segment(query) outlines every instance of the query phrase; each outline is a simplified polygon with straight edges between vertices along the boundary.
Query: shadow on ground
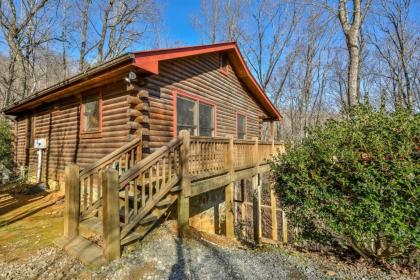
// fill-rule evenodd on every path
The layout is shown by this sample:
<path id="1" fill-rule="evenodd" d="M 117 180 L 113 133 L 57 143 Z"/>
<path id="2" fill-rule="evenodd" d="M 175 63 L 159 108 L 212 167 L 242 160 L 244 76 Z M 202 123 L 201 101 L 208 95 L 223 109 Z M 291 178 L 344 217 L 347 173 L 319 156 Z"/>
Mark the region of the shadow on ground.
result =
<path id="1" fill-rule="evenodd" d="M 62 235 L 63 229 L 62 204 L 55 203 L 62 198 L 58 193 L 54 193 L 43 191 L 30 195 L 19 193 L 4 192 L 0 194 L 0 258 L 9 261 L 19 258 L 46 246 L 51 245 L 55 239 Z"/>

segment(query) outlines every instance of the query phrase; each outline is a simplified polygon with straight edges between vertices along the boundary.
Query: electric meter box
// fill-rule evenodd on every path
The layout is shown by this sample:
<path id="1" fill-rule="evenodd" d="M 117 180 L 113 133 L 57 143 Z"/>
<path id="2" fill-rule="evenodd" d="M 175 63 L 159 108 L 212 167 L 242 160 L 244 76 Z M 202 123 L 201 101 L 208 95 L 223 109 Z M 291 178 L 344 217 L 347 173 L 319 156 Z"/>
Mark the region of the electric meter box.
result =
<path id="1" fill-rule="evenodd" d="M 37 149 L 46 149 L 46 143 L 47 145 L 46 141 L 47 142 L 45 138 L 38 138 L 40 139 L 35 139 L 34 144 L 34 148 Z"/>

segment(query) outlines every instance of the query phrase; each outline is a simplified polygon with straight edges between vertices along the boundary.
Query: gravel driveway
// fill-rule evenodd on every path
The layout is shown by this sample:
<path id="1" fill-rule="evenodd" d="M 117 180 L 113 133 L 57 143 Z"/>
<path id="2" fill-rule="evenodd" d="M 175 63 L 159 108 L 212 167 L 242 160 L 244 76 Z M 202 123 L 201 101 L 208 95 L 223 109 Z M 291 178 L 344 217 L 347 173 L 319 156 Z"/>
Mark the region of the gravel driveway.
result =
<path id="1" fill-rule="evenodd" d="M 128 248 L 121 259 L 100 268 L 88 268 L 67 256 L 64 252 L 52 247 L 46 248 L 29 258 L 11 263 L 4 263 L 0 260 L 0 279 L 397 279 L 405 279 L 399 275 L 388 274 L 377 269 L 373 270 L 362 266 L 337 266 L 332 262 L 326 261 L 318 262 L 299 253 L 287 253 L 280 249 L 247 249 L 221 242 L 217 239 L 210 241 L 200 238 L 196 238 L 180 240 L 173 233 L 174 224 L 167 222 L 148 235 L 144 241 Z"/>

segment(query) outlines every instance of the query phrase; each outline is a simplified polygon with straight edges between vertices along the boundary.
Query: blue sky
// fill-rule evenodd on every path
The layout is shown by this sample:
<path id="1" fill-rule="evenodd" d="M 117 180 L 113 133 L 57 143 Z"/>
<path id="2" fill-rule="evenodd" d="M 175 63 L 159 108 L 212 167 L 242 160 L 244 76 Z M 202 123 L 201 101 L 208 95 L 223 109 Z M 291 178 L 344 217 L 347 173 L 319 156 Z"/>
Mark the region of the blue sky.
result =
<path id="1" fill-rule="evenodd" d="M 193 27 L 191 21 L 191 17 L 199 11 L 200 7 L 200 0 L 162 0 L 161 3 L 162 8 L 163 28 L 166 36 L 170 42 L 181 45 L 194 45 L 201 44 L 200 35 Z"/>

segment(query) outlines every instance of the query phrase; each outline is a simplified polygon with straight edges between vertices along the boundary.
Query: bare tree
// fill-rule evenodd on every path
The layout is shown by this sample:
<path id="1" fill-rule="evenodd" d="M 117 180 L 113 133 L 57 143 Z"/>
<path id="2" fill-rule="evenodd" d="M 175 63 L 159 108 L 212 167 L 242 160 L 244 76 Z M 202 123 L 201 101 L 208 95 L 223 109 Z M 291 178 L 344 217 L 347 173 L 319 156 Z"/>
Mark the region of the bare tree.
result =
<path id="1" fill-rule="evenodd" d="M 349 17 L 347 0 L 339 0 L 338 13 L 339 20 L 346 39 L 349 58 L 348 69 L 348 90 L 347 97 L 349 106 L 353 106 L 358 104 L 359 94 L 358 90 L 359 88 L 360 55 L 360 32 L 363 20 L 371 4 L 371 0 L 367 0 L 362 13 L 362 6 L 361 4 L 362 0 L 352 0 L 352 5 L 353 9 L 351 17 Z"/>
<path id="2" fill-rule="evenodd" d="M 87 36 L 88 24 L 89 10 L 92 0 L 84 0 L 84 3 L 82 11 L 81 33 L 80 45 L 79 64 L 79 71 L 83 71 L 85 68 L 85 62 L 86 56 L 88 52 L 87 47 Z"/>
<path id="3" fill-rule="evenodd" d="M 7 106 L 17 98 L 22 98 L 26 96 L 35 89 L 35 84 L 33 80 L 33 75 L 34 63 L 30 60 L 35 58 L 35 53 L 37 48 L 48 40 L 45 36 L 45 29 L 41 28 L 39 17 L 48 0 L 35 1 L 25 0 L 20 3 L 19 11 L 14 1 L 0 1 L 0 25 L 2 34 L 6 41 L 9 53 L 8 65 L 7 68 L 8 72 L 3 75 L 1 81 L 2 85 L 1 92 L 4 102 L 2 103 Z M 32 88 L 28 88 L 30 84 L 33 84 Z"/>
<path id="4" fill-rule="evenodd" d="M 420 51 L 418 32 L 410 23 L 409 19 L 410 11 L 412 6 L 410 0 L 394 0 L 392 1 L 381 1 L 377 8 L 377 15 L 375 23 L 375 28 L 370 35 L 370 43 L 374 46 L 377 56 L 387 66 L 388 71 L 377 71 L 375 78 L 380 79 L 385 78 L 393 86 L 387 89 L 393 96 L 395 107 L 404 107 L 412 110 L 414 105 L 418 107 L 418 99 L 414 93 L 415 89 L 419 90 L 416 86 L 416 76 L 420 69 L 416 57 L 418 57 Z"/>

